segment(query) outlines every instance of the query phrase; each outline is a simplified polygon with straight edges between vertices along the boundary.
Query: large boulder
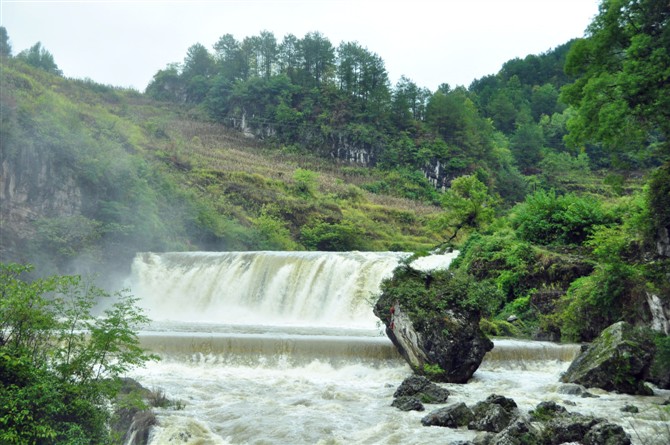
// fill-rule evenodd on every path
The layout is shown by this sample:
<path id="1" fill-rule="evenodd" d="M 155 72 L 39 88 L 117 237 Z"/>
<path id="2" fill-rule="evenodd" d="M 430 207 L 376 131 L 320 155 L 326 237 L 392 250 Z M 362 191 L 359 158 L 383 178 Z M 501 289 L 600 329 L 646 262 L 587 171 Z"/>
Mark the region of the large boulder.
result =
<path id="1" fill-rule="evenodd" d="M 655 347 L 653 341 L 626 322 L 618 322 L 605 329 L 593 343 L 584 349 L 561 378 L 562 383 L 575 383 L 589 387 L 595 387 L 610 391 L 630 394 L 649 395 L 653 393 L 649 387 L 645 385 L 644 380 L 648 378 Z"/>
<path id="2" fill-rule="evenodd" d="M 424 273 L 405 265 L 396 269 L 393 277 L 382 284 L 382 292 L 374 307 L 374 313 L 384 322 L 388 336 L 415 372 L 436 381 L 455 383 L 466 383 L 478 368 L 486 352 L 493 348 L 493 344 L 482 332 L 479 326 L 480 314 L 477 308 L 469 307 L 463 295 L 459 294 L 459 286 L 451 286 L 452 275 L 447 271 Z"/>

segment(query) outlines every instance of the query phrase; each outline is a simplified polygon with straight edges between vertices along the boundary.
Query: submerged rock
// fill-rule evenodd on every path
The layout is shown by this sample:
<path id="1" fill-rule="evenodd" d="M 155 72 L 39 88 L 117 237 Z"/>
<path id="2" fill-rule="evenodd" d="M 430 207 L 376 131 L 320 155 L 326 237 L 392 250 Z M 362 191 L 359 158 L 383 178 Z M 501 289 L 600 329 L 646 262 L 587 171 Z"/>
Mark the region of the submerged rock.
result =
<path id="1" fill-rule="evenodd" d="M 479 326 L 481 316 L 479 312 L 463 304 L 464 299 L 462 295 L 458 295 L 458 288 L 450 286 L 451 275 L 448 271 L 425 273 L 414 270 L 408 265 L 396 270 L 392 279 L 385 281 L 382 286 L 383 292 L 375 304 L 374 312 L 385 324 L 387 334 L 401 354 L 417 374 L 428 376 L 431 380 L 454 383 L 466 383 L 478 368 L 485 354 L 493 348 L 493 344 L 482 332 Z"/>
<path id="2" fill-rule="evenodd" d="M 654 392 L 644 384 L 644 380 L 648 377 L 652 359 L 654 355 L 654 345 L 652 341 L 626 322 L 618 322 L 604 330 L 599 337 L 574 360 L 567 371 L 561 378 L 562 382 L 575 383 L 589 387 L 596 387 L 609 391 L 613 391 L 630 394 L 650 395 Z"/>

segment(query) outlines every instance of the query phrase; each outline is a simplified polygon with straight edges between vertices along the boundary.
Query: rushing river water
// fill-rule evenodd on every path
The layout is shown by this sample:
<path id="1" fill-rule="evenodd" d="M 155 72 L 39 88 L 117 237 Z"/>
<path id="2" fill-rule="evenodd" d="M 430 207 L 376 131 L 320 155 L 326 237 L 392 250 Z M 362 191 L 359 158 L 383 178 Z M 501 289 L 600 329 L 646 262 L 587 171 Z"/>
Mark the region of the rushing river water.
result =
<path id="1" fill-rule="evenodd" d="M 165 391 L 169 398 L 182 401 L 183 409 L 158 410 L 160 425 L 152 430 L 151 444 L 446 444 L 475 437 L 473 431 L 421 426 L 420 419 L 435 406 L 426 405 L 427 412 L 402 412 L 390 406 L 395 389 L 411 372 L 377 324 L 370 302 L 382 279 L 390 273 L 404 255 L 393 253 L 327 253 L 250 252 L 244 253 L 199 253 L 139 254 L 134 265 L 131 287 L 155 323 L 141 335 L 142 343 L 163 359 L 131 374 L 145 386 Z M 451 393 L 450 402 L 464 402 L 470 406 L 494 393 L 513 398 L 524 412 L 547 400 L 574 403 L 568 410 L 605 417 L 624 426 L 637 445 L 667 445 L 668 423 L 663 421 L 658 404 L 670 395 L 669 391 L 658 391 L 655 397 L 637 397 L 590 390 L 599 397 L 589 398 L 560 394 L 558 378 L 578 352 L 578 346 L 499 339 L 471 381 L 466 385 L 445 384 Z M 638 406 L 640 414 L 626 414 L 620 410 L 626 403 Z M 439 258 L 448 263 L 452 256 Z"/>

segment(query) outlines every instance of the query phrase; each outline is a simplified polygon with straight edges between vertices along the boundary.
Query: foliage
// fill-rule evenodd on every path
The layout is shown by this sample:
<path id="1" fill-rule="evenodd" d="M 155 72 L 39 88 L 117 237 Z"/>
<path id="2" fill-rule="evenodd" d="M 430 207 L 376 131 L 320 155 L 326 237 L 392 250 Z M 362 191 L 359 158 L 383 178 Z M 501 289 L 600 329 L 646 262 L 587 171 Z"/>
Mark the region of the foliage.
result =
<path id="1" fill-rule="evenodd" d="M 0 26 L 0 58 L 10 57 L 12 52 L 11 44 L 9 43 L 9 39 L 7 31 L 4 26 Z"/>
<path id="2" fill-rule="evenodd" d="M 134 330 L 149 321 L 135 305 L 136 299 L 126 293 L 119 293 L 113 296 L 116 301 L 100 316 L 94 316 L 92 309 L 101 298 L 111 298 L 109 294 L 87 283 L 77 276 L 52 276 L 28 282 L 22 276 L 31 271 L 31 266 L 1 263 L 0 268 L 0 373 L 4 384 L 0 391 L 0 440 L 4 443 L 57 443 L 100 444 L 109 442 L 107 423 L 109 419 L 108 402 L 118 391 L 118 377 L 124 372 L 153 358 L 141 349 Z"/>
<path id="3" fill-rule="evenodd" d="M 511 220 L 514 227 L 522 239 L 535 243 L 545 245 L 552 244 L 575 245 L 582 244 L 593 231 L 596 226 L 612 223 L 613 219 L 603 208 L 598 200 L 587 197 L 581 197 L 571 193 L 564 195 L 557 195 L 554 190 L 546 191 L 541 190 L 527 196 L 524 202 L 516 206 Z"/>
<path id="4" fill-rule="evenodd" d="M 493 220 L 497 201 L 494 196 L 490 195 L 486 186 L 474 174 L 457 178 L 453 180 L 450 187 L 442 196 L 442 205 L 446 211 L 432 223 L 437 231 L 449 233 L 450 237 L 446 243 L 450 242 L 457 237 L 460 230 L 465 228 L 475 230 L 483 228 Z"/>
<path id="5" fill-rule="evenodd" d="M 670 132 L 670 91 L 666 82 L 670 68 L 670 33 L 668 24 L 670 17 L 667 6 L 655 0 L 603 0 L 600 6 L 599 13 L 588 28 L 588 37 L 577 41 L 568 55 L 566 69 L 569 73 L 580 76 L 575 83 L 565 88 L 563 94 L 564 100 L 577 108 L 577 112 L 569 122 L 569 141 L 573 146 L 591 142 L 599 142 L 620 153 L 645 150 L 650 139 L 660 136 L 667 157 Z"/>
<path id="6" fill-rule="evenodd" d="M 420 329 L 436 315 L 450 308 L 458 307 L 470 311 L 480 311 L 487 302 L 471 297 L 475 293 L 470 290 L 478 284 L 465 273 L 453 273 L 448 270 L 440 270 L 428 272 L 422 272 L 415 270 L 408 265 L 415 257 L 410 257 L 394 271 L 393 276 L 383 281 L 381 285 L 381 293 L 387 301 L 397 301 L 401 303 L 404 311 L 408 313 L 414 324 Z"/>
<path id="7" fill-rule="evenodd" d="M 351 221 L 345 220 L 337 222 L 329 222 L 321 220 L 316 220 L 309 224 L 302 227 L 300 237 L 302 244 L 310 250 L 337 251 L 366 250 L 364 246 L 364 242 L 358 229 Z"/>
<path id="8" fill-rule="evenodd" d="M 16 58 L 23 61 L 28 64 L 53 74 L 59 75 L 63 74 L 55 62 L 53 55 L 49 51 L 42 47 L 41 42 L 38 42 L 30 48 L 17 54 Z"/>

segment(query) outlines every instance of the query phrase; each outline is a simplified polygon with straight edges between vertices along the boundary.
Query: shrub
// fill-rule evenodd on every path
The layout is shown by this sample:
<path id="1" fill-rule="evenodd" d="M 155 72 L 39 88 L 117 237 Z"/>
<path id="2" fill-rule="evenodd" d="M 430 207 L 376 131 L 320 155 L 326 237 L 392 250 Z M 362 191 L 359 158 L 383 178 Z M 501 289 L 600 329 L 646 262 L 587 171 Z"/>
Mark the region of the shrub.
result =
<path id="1" fill-rule="evenodd" d="M 600 202 L 594 198 L 582 197 L 572 194 L 558 196 L 554 190 L 546 191 L 541 190 L 527 196 L 524 202 L 516 206 L 511 221 L 519 236 L 524 240 L 543 245 L 555 244 L 564 245 L 581 245 L 593 231 L 596 226 L 612 223 L 614 219 L 604 211 Z"/>

